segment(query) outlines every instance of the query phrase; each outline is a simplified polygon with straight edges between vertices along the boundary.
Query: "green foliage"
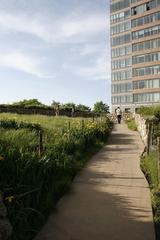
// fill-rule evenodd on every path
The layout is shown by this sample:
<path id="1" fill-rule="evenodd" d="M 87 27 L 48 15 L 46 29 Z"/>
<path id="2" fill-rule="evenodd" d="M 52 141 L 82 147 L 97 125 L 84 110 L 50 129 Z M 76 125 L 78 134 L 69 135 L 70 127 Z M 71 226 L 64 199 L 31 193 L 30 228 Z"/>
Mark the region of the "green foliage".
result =
<path id="1" fill-rule="evenodd" d="M 158 157 L 157 152 L 152 152 L 149 156 L 145 156 L 141 161 L 141 165 L 142 169 L 146 176 L 148 180 L 151 187 L 152 188 L 157 188 L 158 184 Z"/>
<path id="2" fill-rule="evenodd" d="M 93 112 L 94 111 L 96 113 L 109 113 L 109 106 L 101 101 L 97 102 L 94 104 Z"/>
<path id="3" fill-rule="evenodd" d="M 42 104 L 42 103 L 37 100 L 39 99 L 28 99 L 30 100 L 25 99 L 24 100 L 13 103 L 14 106 L 18 106 L 16 105 L 24 107 L 33 106 L 42 106 L 43 108 L 44 104 Z"/>
<path id="4" fill-rule="evenodd" d="M 160 208 L 160 192 L 159 179 L 158 168 L 159 170 L 158 163 L 158 152 L 154 151 L 155 152 L 151 152 L 148 156 L 143 157 L 141 160 L 141 168 L 145 175 L 149 183 L 151 190 L 151 197 L 153 210 L 154 216 L 154 220 L 156 228 L 155 227 L 156 233 L 156 239 L 159 239 L 160 237 L 160 214 L 159 216 Z"/>
<path id="5" fill-rule="evenodd" d="M 63 104 L 59 102 L 53 101 L 52 104 L 52 106 L 56 108 L 59 107 L 60 109 L 67 110 L 71 110 L 73 107 L 76 111 L 83 112 L 90 112 L 91 110 L 88 106 L 81 104 L 76 105 L 75 103 L 67 103 Z"/>
<path id="6" fill-rule="evenodd" d="M 134 119 L 128 119 L 130 120 L 126 120 L 127 125 L 130 130 L 137 131 L 137 126 Z"/>
<path id="7" fill-rule="evenodd" d="M 76 104 L 72 103 L 64 103 L 66 104 L 61 104 L 60 107 L 62 109 L 70 109 L 75 108 Z"/>
<path id="8" fill-rule="evenodd" d="M 91 110 L 89 107 L 81 104 L 77 105 L 76 106 L 76 110 L 82 112 L 90 112 Z"/>
<path id="9" fill-rule="evenodd" d="M 60 106 L 60 102 L 54 101 L 53 99 L 51 106 L 56 109 L 56 108 Z"/>
<path id="10" fill-rule="evenodd" d="M 22 129 L 26 128 L 32 130 L 41 130 L 41 128 L 40 124 L 36 123 L 38 124 L 23 122 L 19 121 L 18 123 L 17 121 L 13 119 L 14 120 L 0 120 L 0 128 L 9 129 Z"/>
<path id="11" fill-rule="evenodd" d="M 89 157 L 103 145 L 112 127 L 112 123 L 107 119 L 98 119 L 94 122 L 90 119 L 77 119 L 57 117 L 58 118 L 39 116 L 29 116 L 6 114 L 0 114 L 0 118 L 4 125 L 5 120 L 7 124 L 0 129 L 0 189 L 4 192 L 5 198 L 5 203 L 8 209 L 8 215 L 14 229 L 12 240 L 28 240 L 33 239 L 40 227 L 45 223 L 46 219 L 58 200 L 67 190 L 76 173 L 82 168 Z M 34 126 L 37 122 L 43 130 L 43 143 L 44 151 L 40 157 L 37 151 L 38 140 L 36 130 L 29 128 L 24 124 L 24 128 L 17 127 L 24 122 L 30 126 Z M 7 120 L 7 115 L 9 119 Z"/>
<path id="12" fill-rule="evenodd" d="M 153 107 L 141 107 L 138 111 L 138 113 L 142 115 L 143 117 L 148 119 L 148 120 L 152 121 L 152 122 L 154 126 L 154 132 L 155 136 L 158 136 L 156 137 L 160 136 L 160 106 L 155 106 Z"/>
<path id="13" fill-rule="evenodd" d="M 160 106 L 146 107 L 142 107 L 144 106 L 140 107 L 137 111 L 137 113 L 141 114 L 143 116 L 154 116 L 160 119 Z"/>

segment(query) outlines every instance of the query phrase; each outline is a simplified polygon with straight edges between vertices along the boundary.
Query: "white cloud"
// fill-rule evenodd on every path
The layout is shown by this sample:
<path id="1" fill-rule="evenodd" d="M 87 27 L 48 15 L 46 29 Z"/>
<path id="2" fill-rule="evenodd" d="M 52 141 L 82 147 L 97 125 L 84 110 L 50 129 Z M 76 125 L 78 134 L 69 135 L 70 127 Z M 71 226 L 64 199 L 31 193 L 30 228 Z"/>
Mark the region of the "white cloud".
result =
<path id="1" fill-rule="evenodd" d="M 96 16 L 91 16 L 85 17 L 82 19 L 77 19 L 79 20 L 73 19 L 69 19 L 66 21 L 62 22 L 62 35 L 67 36 L 65 37 L 70 37 L 79 35 L 84 34 L 84 33 L 88 35 L 92 35 L 97 34 L 104 31 L 107 27 L 106 20 L 105 16 L 98 15 Z"/>
<path id="2" fill-rule="evenodd" d="M 4 33 L 15 33 L 19 32 L 23 33 L 32 34 L 38 37 L 43 38 L 44 38 L 47 32 L 47 30 L 44 26 L 42 22 L 42 25 L 41 22 L 37 19 L 39 18 L 29 16 L 24 14 L 19 14 L 15 15 L 11 13 L 1 12 L 0 15 L 0 28 L 3 34 Z"/>
<path id="3" fill-rule="evenodd" d="M 49 19 L 48 17 L 39 14 L 31 16 L 24 14 L 18 14 L 16 15 L 12 13 L 2 12 L 0 14 L 0 25 L 1 33 L 12 33 L 16 32 L 22 33 L 31 34 L 44 40 L 51 43 L 63 43 L 76 40 L 76 42 L 83 41 L 87 39 L 88 37 L 96 35 L 102 32 L 106 32 L 106 29 L 110 29 L 107 26 L 107 17 L 104 15 L 85 15 L 82 19 L 82 15 L 77 17 L 73 16 L 74 15 L 60 17 L 56 19 L 56 18 Z"/>
<path id="4" fill-rule="evenodd" d="M 104 51 L 103 46 L 99 44 L 87 44 L 89 45 L 85 45 L 81 48 L 80 53 L 81 56 L 86 56 L 90 55 Z"/>
<path id="5" fill-rule="evenodd" d="M 100 80 L 105 80 L 105 81 L 110 79 L 111 68 L 110 63 L 110 58 L 108 58 L 105 52 L 98 56 L 94 56 L 94 59 L 92 59 L 92 65 L 91 63 L 87 63 L 87 65 L 82 65 L 78 64 L 76 65 L 72 62 L 63 64 L 63 68 L 83 78 L 91 81 Z"/>
<path id="6" fill-rule="evenodd" d="M 14 70 L 22 71 L 29 74 L 33 75 L 39 78 L 52 78 L 55 76 L 50 76 L 44 73 L 41 68 L 44 61 L 44 59 L 40 59 L 32 56 L 27 56 L 21 53 L 13 52 L 12 53 L 4 54 L 0 54 L 0 67 L 7 68 L 16 69 Z"/>
<path id="7" fill-rule="evenodd" d="M 75 45 L 70 48 L 70 53 L 73 54 L 79 55 L 81 57 L 88 57 L 92 55 L 97 55 L 105 51 L 106 51 L 106 44 L 102 43 L 94 43 L 90 42 L 90 44 L 85 44 L 85 43 L 78 45 L 75 46 Z"/>
<path id="8" fill-rule="evenodd" d="M 70 15 L 60 16 L 53 16 L 52 18 L 44 14 L 36 13 L 38 14 L 29 15 L 29 13 L 17 13 L 17 14 L 10 12 L 0 11 L 0 34 L 6 34 L 10 35 L 20 33 L 28 34 L 32 36 L 37 37 L 46 42 L 55 44 L 76 43 L 76 47 L 75 52 L 80 61 L 83 60 L 82 58 L 86 56 L 92 55 L 94 62 L 86 65 L 75 65 L 74 57 L 71 57 L 74 64 L 67 62 L 66 67 L 69 71 L 73 71 L 78 75 L 86 78 L 95 80 L 100 79 L 105 79 L 108 74 L 107 66 L 110 64 L 106 64 L 107 58 L 105 55 L 107 49 L 102 49 L 101 44 L 95 38 L 101 39 L 101 32 L 107 40 L 107 31 L 109 31 L 109 18 L 105 14 L 95 13 L 86 14 L 81 12 L 77 14 L 70 13 Z M 0 66 L 12 68 L 34 75 L 38 77 L 51 77 L 44 73 L 43 68 L 44 61 L 41 57 L 39 60 L 39 58 L 20 53 L 19 54 L 19 50 L 8 54 L 2 54 L 0 57 Z M 78 43 L 82 43 L 82 48 L 78 48 Z M 100 56 L 96 60 L 95 55 Z"/>

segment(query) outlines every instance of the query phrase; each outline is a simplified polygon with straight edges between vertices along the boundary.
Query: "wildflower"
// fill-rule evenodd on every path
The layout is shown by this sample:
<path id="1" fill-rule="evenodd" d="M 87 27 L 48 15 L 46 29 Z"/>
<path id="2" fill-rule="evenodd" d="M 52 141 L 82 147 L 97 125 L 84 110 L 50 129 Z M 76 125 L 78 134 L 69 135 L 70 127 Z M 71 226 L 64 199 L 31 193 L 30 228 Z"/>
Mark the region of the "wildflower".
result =
<path id="1" fill-rule="evenodd" d="M 14 198 L 14 196 L 9 196 L 4 199 L 8 200 L 9 203 L 13 203 L 12 202 Z"/>

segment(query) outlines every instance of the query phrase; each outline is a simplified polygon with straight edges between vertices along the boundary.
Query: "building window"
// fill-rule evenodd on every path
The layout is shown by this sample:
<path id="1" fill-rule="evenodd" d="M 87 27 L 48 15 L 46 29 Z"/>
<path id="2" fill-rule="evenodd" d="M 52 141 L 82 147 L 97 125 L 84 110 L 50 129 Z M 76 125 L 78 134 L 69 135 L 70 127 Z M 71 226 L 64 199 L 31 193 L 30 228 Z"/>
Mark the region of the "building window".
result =
<path id="1" fill-rule="evenodd" d="M 130 33 L 128 34 L 123 35 L 116 37 L 112 38 L 111 41 L 112 46 L 121 45 L 122 44 L 129 43 L 131 39 L 131 34 Z"/>
<path id="2" fill-rule="evenodd" d="M 132 8 L 131 10 L 131 14 L 132 16 L 135 15 L 143 13 L 152 9 L 155 8 L 160 5 L 160 1 L 158 0 L 153 0 L 151 1 L 138 6 Z"/>
<path id="3" fill-rule="evenodd" d="M 113 60 L 112 63 L 112 69 L 118 69 L 130 67 L 132 63 L 132 58 L 131 57 L 129 58 L 121 59 Z"/>
<path id="4" fill-rule="evenodd" d="M 122 96 L 113 96 L 112 99 L 112 104 L 124 104 L 128 103 L 129 104 L 133 103 L 133 95 L 124 95 Z"/>
<path id="5" fill-rule="evenodd" d="M 133 84 L 133 89 L 137 90 L 136 89 L 151 88 L 160 88 L 160 79 L 147 79 L 149 80 L 134 81 Z"/>
<path id="6" fill-rule="evenodd" d="M 111 4 L 111 13 L 117 11 L 121 10 L 122 9 L 126 8 L 130 6 L 130 0 L 122 0 L 120 1 L 119 1 L 115 3 Z"/>
<path id="7" fill-rule="evenodd" d="M 121 93 L 130 92 L 132 89 L 132 83 L 126 83 L 122 84 L 113 84 L 112 87 L 112 93 Z"/>
<path id="8" fill-rule="evenodd" d="M 122 47 L 112 49 L 112 58 L 116 57 L 125 56 L 126 56 L 132 52 L 132 46 L 131 45 L 127 45 Z"/>
<path id="9" fill-rule="evenodd" d="M 158 48 L 160 47 L 160 37 L 159 39 L 149 40 L 147 41 L 134 44 L 133 44 L 132 48 L 133 52 L 139 51 L 147 49 Z"/>
<path id="10" fill-rule="evenodd" d="M 141 76 L 150 75 L 156 75 L 160 74 L 160 65 L 155 65 L 157 66 L 150 66 L 141 68 L 137 68 L 133 69 L 133 77 Z"/>
<path id="11" fill-rule="evenodd" d="M 116 14 L 111 15 L 110 19 L 111 23 L 111 24 L 116 23 L 118 23 L 122 21 L 126 20 L 130 18 L 131 14 L 130 10 L 126 10 L 128 11 L 124 11 Z"/>
<path id="12" fill-rule="evenodd" d="M 135 94 L 133 95 L 133 99 L 134 103 L 138 103 L 147 102 L 145 103 L 154 102 L 160 102 L 160 93 L 141 93 L 139 94 Z"/>
<path id="13" fill-rule="evenodd" d="M 112 72 L 112 80 L 115 81 L 127 80 L 132 78 L 132 70 L 131 69 L 127 70 L 114 72 Z"/>
<path id="14" fill-rule="evenodd" d="M 143 55 L 133 56 L 132 59 L 132 63 L 134 64 L 138 64 L 147 62 L 158 61 L 160 60 L 160 52 L 155 52 L 157 53 L 152 53 Z"/>
<path id="15" fill-rule="evenodd" d="M 125 32 L 131 29 L 131 22 L 130 21 L 116 25 L 112 26 L 111 29 L 111 35 L 119 34 L 120 33 Z"/>
<path id="16" fill-rule="evenodd" d="M 160 12 L 158 12 L 156 13 L 142 17 L 131 21 L 133 22 L 131 23 L 132 27 L 135 27 L 146 24 L 160 20 Z"/>
<path id="17" fill-rule="evenodd" d="M 153 35 L 155 35 L 159 33 L 160 33 L 160 25 L 159 25 L 152 27 L 137 31 L 133 32 L 132 34 L 132 38 L 133 40 L 141 38 L 146 37 Z"/>

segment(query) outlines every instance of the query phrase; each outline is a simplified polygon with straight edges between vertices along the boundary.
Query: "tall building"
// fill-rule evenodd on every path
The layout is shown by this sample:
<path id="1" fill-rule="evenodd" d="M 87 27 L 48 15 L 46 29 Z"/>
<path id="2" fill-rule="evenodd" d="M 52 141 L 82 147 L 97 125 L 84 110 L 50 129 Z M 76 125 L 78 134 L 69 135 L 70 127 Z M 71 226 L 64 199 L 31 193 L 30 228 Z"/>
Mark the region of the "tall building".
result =
<path id="1" fill-rule="evenodd" d="M 154 104 L 160 104 L 160 0 L 111 0 L 110 5 L 111 38 L 112 78 L 112 110 L 119 106 L 125 111 L 133 111 L 141 106 L 149 106 Z"/>

